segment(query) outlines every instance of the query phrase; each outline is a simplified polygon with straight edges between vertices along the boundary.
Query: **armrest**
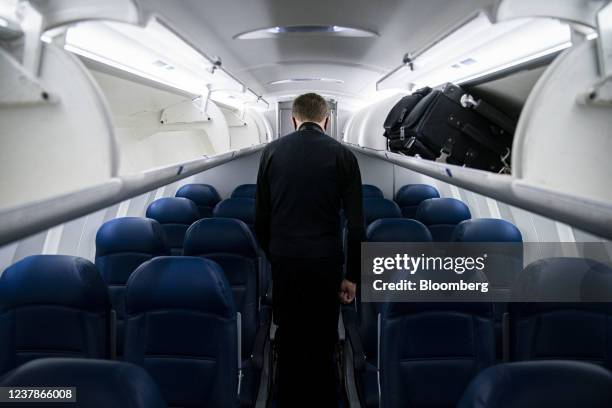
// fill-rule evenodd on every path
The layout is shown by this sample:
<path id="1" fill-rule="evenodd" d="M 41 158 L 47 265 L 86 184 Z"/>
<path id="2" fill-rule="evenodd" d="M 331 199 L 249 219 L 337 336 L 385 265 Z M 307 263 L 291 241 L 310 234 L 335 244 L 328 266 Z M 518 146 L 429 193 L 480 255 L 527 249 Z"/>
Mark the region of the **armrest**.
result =
<path id="1" fill-rule="evenodd" d="M 263 366 L 264 358 L 264 352 L 267 340 L 268 340 L 270 328 L 270 323 L 264 323 L 266 324 L 261 324 L 256 334 L 252 352 L 251 356 L 251 360 L 255 369 L 257 370 L 261 370 Z"/>
<path id="2" fill-rule="evenodd" d="M 353 353 L 353 363 L 355 370 L 360 371 L 364 369 L 366 361 L 366 357 L 360 335 L 357 326 L 356 314 L 354 310 L 348 309 L 343 309 L 343 317 L 347 339 L 352 347 Z"/>

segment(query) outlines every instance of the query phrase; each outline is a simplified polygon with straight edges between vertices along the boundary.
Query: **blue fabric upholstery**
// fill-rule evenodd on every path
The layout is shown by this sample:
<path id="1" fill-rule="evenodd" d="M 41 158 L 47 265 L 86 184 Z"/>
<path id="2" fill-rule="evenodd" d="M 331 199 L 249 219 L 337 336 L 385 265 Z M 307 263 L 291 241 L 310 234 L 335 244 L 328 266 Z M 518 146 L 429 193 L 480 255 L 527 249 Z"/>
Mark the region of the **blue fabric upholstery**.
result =
<path id="1" fill-rule="evenodd" d="M 447 242 L 451 240 L 455 226 L 460 222 L 471 218 L 471 214 L 469 208 L 462 201 L 452 198 L 433 198 L 422 201 L 416 212 L 415 218 L 427 226 L 436 242 Z"/>
<path id="2" fill-rule="evenodd" d="M 179 188 L 174 196 L 190 199 L 196 204 L 199 210 L 201 218 L 207 218 L 212 216 L 212 212 L 217 203 L 221 201 L 221 199 L 217 191 L 213 186 L 206 184 L 186 184 Z"/>
<path id="3" fill-rule="evenodd" d="M 253 352 L 256 335 L 260 325 L 259 304 L 261 293 L 261 280 L 264 279 L 263 272 L 260 268 L 260 253 L 258 245 L 252 233 L 246 224 L 239 220 L 226 218 L 212 218 L 201 220 L 193 224 L 187 232 L 185 242 L 184 255 L 205 257 L 220 265 L 231 286 L 237 311 L 241 313 L 242 357 L 243 367 L 250 366 L 250 357 Z M 244 372 L 245 376 L 242 389 L 243 393 L 241 400 L 254 402 L 259 374 L 254 370 Z"/>
<path id="4" fill-rule="evenodd" d="M 365 225 L 366 227 L 376 220 L 384 218 L 401 218 L 401 212 L 396 203 L 390 200 L 382 198 L 367 198 L 363 200 L 363 208 Z"/>
<path id="5" fill-rule="evenodd" d="M 198 208 L 194 202 L 187 198 L 173 197 L 165 197 L 154 201 L 148 206 L 146 213 L 146 217 L 154 219 L 161 224 L 166 234 L 168 245 L 172 255 L 181 255 L 185 232 L 192 223 L 200 219 L 200 214 Z"/>
<path id="6" fill-rule="evenodd" d="M 487 250 L 487 270 L 492 272 L 486 275 L 490 285 L 490 291 L 494 297 L 500 301 L 494 303 L 494 309 L 496 328 L 497 357 L 501 358 L 503 353 L 502 346 L 502 322 L 504 313 L 507 312 L 507 303 L 511 297 L 511 288 L 514 281 L 523 268 L 523 250 L 522 245 L 503 245 L 498 247 L 490 245 Z M 455 242 L 490 243 L 522 243 L 522 235 L 516 226 L 509 222 L 501 219 L 482 218 L 462 221 L 455 227 L 451 241 Z"/>
<path id="7" fill-rule="evenodd" d="M 459 400 L 465 388 L 478 373 L 495 362 L 495 353 L 494 330 L 492 305 L 487 302 L 470 303 L 436 302 L 394 302 L 386 305 L 382 313 L 380 345 L 380 363 L 381 407 L 454 407 Z M 472 282 L 483 282 L 487 280 L 482 273 L 476 272 L 462 275 L 462 279 L 468 279 Z"/>
<path id="8" fill-rule="evenodd" d="M 602 408 L 612 406 L 612 375 L 606 370 L 590 364 L 568 361 L 542 361 L 501 364 L 488 368 L 475 378 L 465 392 L 457 408 L 572 408 L 579 407 Z"/>
<path id="9" fill-rule="evenodd" d="M 516 302 L 509 305 L 511 328 L 511 351 L 513 360 L 563 359 L 570 360 L 580 360 L 600 364 L 612 370 L 612 344 L 609 340 L 612 335 L 612 302 L 579 302 L 582 293 L 600 293 L 608 299 L 612 290 L 612 269 L 605 265 L 592 260 L 581 258 L 550 258 L 537 261 L 527 266 L 519 275 L 512 289 L 514 298 L 525 300 L 533 299 L 534 302 Z M 569 302 L 553 302 L 564 298 Z"/>
<path id="10" fill-rule="evenodd" d="M 366 357 L 365 369 L 357 375 L 360 385 L 362 397 L 367 407 L 378 407 L 377 367 L 378 363 L 377 349 L 378 315 L 382 310 L 383 305 L 378 303 L 357 301 L 358 331 Z M 421 223 L 414 220 L 398 218 L 380 219 L 375 221 L 369 226 L 366 234 L 368 242 L 431 242 L 432 238 L 428 229 Z"/>
<path id="11" fill-rule="evenodd" d="M 236 404 L 237 381 L 238 377 L 236 312 L 230 287 L 221 269 L 215 262 L 197 257 L 158 257 L 141 265 L 132 275 L 128 282 L 126 297 L 126 310 L 124 359 L 146 369 L 156 382 L 169 406 L 193 407 L 197 406 L 218 407 L 230 407 Z"/>
<path id="12" fill-rule="evenodd" d="M 230 198 L 248 198 L 255 199 L 256 193 L 256 184 L 244 184 L 237 186 L 233 191 Z"/>
<path id="13" fill-rule="evenodd" d="M 519 243 L 523 242 L 521 233 L 515 225 L 502 219 L 486 218 L 479 218 L 462 221 L 454 228 L 452 241 L 459 242 L 515 242 Z"/>
<path id="14" fill-rule="evenodd" d="M 385 198 L 381 189 L 374 185 L 368 184 L 363 184 L 362 187 L 362 195 L 364 199 L 371 198 Z"/>
<path id="15" fill-rule="evenodd" d="M 111 308 L 106 286 L 95 266 L 90 262 L 82 258 L 60 255 L 33 255 L 25 258 L 6 269 L 0 277 L 0 365 L 0 374 L 30 360 L 54 356 L 100 358 L 107 358 L 110 352 L 108 335 L 110 312 Z"/>
<path id="16" fill-rule="evenodd" d="M 108 221 L 101 226 L 96 235 L 96 251 L 95 262 L 97 267 L 108 287 L 111 302 L 117 316 L 117 353 L 122 356 L 123 340 L 123 321 L 125 314 L 125 288 L 130 275 L 140 264 L 157 256 L 170 255 L 165 233 L 161 225 L 153 219 L 133 217 L 124 217 Z"/>
<path id="17" fill-rule="evenodd" d="M 368 242 L 432 242 L 432 237 L 427 227 L 418 221 L 410 219 L 379 219 L 371 223 L 368 228 L 366 234 Z"/>
<path id="18" fill-rule="evenodd" d="M 0 380 L 0 387 L 76 387 L 76 402 L 37 404 L 32 405 L 72 408 L 107 408 L 111 407 L 132 408 L 163 408 L 167 407 L 160 392 L 152 378 L 141 368 L 132 364 L 116 361 L 69 358 L 46 358 L 29 362 L 13 370 Z M 16 407 L 27 406 L 22 403 L 16 403 Z M 5 404 L 10 407 L 14 405 Z"/>
<path id="19" fill-rule="evenodd" d="M 396 194 L 395 201 L 401 209 L 403 217 L 410 218 L 415 218 L 417 208 L 421 202 L 427 199 L 440 197 L 438 190 L 434 186 L 423 184 L 409 184 L 401 187 Z"/>
<path id="20" fill-rule="evenodd" d="M 250 198 L 229 198 L 231 199 L 226 199 L 217 204 L 213 211 L 213 216 L 223 218 L 232 218 L 241 220 L 251 228 L 253 227 L 255 215 L 255 200 Z"/>

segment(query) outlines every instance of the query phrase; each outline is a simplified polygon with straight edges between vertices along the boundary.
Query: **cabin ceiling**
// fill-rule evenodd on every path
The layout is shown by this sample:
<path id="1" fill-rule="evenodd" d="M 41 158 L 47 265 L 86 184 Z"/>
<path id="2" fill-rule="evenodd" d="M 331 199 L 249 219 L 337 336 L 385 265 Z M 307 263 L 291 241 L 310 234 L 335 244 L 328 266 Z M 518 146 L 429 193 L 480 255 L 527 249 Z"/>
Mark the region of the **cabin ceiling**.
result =
<path id="1" fill-rule="evenodd" d="M 319 0 L 223 0 L 183 0 L 179 1 L 157 0 L 138 0 L 144 13 L 156 13 L 162 16 L 175 28 L 208 55 L 221 57 L 224 66 L 258 92 L 271 99 L 308 90 L 320 91 L 341 97 L 363 97 L 377 79 L 400 63 L 403 55 L 410 50 L 416 50 L 434 39 L 451 26 L 475 11 L 492 4 L 494 0 Z M 349 38 L 315 35 L 249 40 L 235 40 L 233 36 L 248 31 L 262 28 L 291 25 L 337 25 L 366 29 L 378 33 L 379 37 Z M 315 82 L 271 85 L 272 81 L 304 77 L 323 77 L 342 80 L 343 84 Z"/>

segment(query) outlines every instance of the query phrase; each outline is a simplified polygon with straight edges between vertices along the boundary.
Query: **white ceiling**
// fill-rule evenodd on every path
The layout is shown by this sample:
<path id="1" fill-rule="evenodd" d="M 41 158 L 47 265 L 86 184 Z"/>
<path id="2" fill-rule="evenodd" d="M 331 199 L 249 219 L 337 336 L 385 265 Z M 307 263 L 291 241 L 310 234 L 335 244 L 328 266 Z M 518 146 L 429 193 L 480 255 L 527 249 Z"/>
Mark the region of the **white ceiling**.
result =
<path id="1" fill-rule="evenodd" d="M 405 52 L 419 49 L 474 11 L 492 4 L 493 0 L 239 0 L 139 0 L 140 7 L 147 13 L 157 13 L 202 51 L 211 56 L 219 56 L 228 70 L 246 82 L 249 87 L 271 99 L 308 90 L 315 90 L 343 98 L 364 97 L 378 78 L 399 64 Z M 323 36 L 294 36 L 281 38 L 250 40 L 233 40 L 236 34 L 255 29 L 289 25 L 339 25 L 367 29 L 380 34 L 373 38 L 350 38 Z M 272 81 L 301 77 L 325 77 L 343 80 L 344 84 L 315 82 L 275 85 L 268 85 Z"/>

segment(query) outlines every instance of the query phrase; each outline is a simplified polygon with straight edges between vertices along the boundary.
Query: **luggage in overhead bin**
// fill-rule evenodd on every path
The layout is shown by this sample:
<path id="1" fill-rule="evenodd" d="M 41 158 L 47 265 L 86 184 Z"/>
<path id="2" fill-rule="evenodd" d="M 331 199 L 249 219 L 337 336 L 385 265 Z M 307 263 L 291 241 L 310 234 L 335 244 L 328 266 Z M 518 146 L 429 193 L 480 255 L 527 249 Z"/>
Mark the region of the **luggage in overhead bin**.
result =
<path id="1" fill-rule="evenodd" d="M 516 122 L 491 105 L 468 94 L 459 86 L 449 83 L 438 89 L 430 90 L 426 88 L 416 91 L 413 95 L 417 95 L 412 101 L 419 100 L 412 106 L 404 98 L 393 107 L 385 122 L 385 135 L 388 139 L 388 147 L 391 151 L 411 156 L 418 156 L 431 160 L 496 172 L 509 172 L 512 141 Z M 404 113 L 404 109 L 410 109 L 408 113 Z M 396 124 L 401 117 L 401 125 Z"/>

